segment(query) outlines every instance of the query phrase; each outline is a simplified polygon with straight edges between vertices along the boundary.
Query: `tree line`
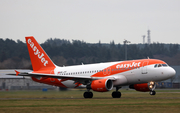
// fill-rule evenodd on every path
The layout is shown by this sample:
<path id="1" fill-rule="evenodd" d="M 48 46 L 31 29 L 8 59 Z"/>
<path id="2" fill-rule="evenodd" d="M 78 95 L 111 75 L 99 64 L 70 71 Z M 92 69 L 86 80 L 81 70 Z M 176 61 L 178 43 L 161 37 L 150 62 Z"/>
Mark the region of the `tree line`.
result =
<path id="1" fill-rule="evenodd" d="M 52 38 L 47 40 L 43 43 L 41 45 L 46 52 L 51 58 L 55 63 L 57 65 L 63 66 L 64 65 L 76 65 L 94 63 L 106 62 L 117 61 L 125 60 L 125 45 L 119 43 L 117 44 L 113 41 L 107 44 L 101 43 L 100 41 L 97 43 L 87 43 L 83 41 L 77 40 L 73 40 L 71 41 L 63 39 L 52 39 Z M 0 39 L 0 68 L 31 68 L 31 65 L 26 43 L 23 42 L 19 40 L 15 41 L 11 39 Z M 177 60 L 172 58 L 176 56 L 180 53 L 179 46 L 179 44 L 169 44 L 157 43 L 153 43 L 149 45 L 147 44 L 128 44 L 127 47 L 127 58 L 128 60 L 137 59 L 141 59 L 149 57 L 150 58 L 159 58 L 163 60 L 165 60 L 162 58 L 166 58 L 168 63 L 171 63 L 168 58 L 170 58 L 173 60 Z M 174 61 L 178 66 L 179 60 L 178 62 Z"/>

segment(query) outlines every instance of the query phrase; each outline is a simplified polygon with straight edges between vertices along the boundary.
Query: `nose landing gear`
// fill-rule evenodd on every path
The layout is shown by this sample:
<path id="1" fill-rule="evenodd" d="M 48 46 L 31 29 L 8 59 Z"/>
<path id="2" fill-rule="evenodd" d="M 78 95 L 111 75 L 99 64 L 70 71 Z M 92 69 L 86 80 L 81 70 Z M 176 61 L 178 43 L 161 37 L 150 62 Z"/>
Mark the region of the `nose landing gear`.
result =
<path id="1" fill-rule="evenodd" d="M 155 95 L 157 93 L 154 91 L 150 91 L 149 94 L 151 95 Z"/>

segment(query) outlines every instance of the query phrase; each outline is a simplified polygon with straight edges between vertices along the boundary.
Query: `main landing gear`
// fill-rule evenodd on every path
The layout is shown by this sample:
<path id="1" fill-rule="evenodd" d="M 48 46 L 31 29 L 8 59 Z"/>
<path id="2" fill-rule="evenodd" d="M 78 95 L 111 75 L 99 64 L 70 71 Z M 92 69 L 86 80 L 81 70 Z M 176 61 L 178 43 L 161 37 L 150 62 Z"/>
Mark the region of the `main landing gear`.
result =
<path id="1" fill-rule="evenodd" d="M 117 91 L 122 87 L 116 87 L 116 91 L 112 92 L 112 97 L 115 98 L 120 98 L 121 96 L 121 92 Z M 85 98 L 92 98 L 93 97 L 93 93 L 89 90 L 91 89 L 87 87 L 87 91 L 86 92 L 85 91 L 83 95 L 84 97 Z"/>
<path id="2" fill-rule="evenodd" d="M 121 96 L 121 92 L 117 91 L 122 87 L 116 87 L 116 91 L 112 92 L 112 97 L 115 98 L 120 98 Z"/>
<path id="3" fill-rule="evenodd" d="M 149 94 L 151 95 L 155 95 L 157 93 L 154 91 L 150 91 Z"/>
<path id="4" fill-rule="evenodd" d="M 120 98 L 121 96 L 121 92 L 117 91 L 122 87 L 116 87 L 116 91 L 112 92 L 112 97 L 115 98 Z M 93 96 L 93 94 L 90 90 L 89 88 L 86 92 L 85 91 L 83 95 L 84 97 L 85 98 L 92 98 Z"/>
<path id="5" fill-rule="evenodd" d="M 85 92 L 84 92 L 83 96 L 85 97 L 83 98 L 92 98 L 93 97 L 93 93 L 89 91 Z"/>

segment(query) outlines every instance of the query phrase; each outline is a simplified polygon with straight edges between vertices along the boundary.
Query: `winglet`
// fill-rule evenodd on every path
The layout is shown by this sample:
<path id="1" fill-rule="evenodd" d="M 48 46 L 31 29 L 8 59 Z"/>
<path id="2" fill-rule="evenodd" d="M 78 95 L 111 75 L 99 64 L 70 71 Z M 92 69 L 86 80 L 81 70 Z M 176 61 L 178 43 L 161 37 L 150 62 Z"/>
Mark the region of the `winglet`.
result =
<path id="1" fill-rule="evenodd" d="M 16 74 L 17 77 L 20 73 L 19 71 L 15 70 Z"/>

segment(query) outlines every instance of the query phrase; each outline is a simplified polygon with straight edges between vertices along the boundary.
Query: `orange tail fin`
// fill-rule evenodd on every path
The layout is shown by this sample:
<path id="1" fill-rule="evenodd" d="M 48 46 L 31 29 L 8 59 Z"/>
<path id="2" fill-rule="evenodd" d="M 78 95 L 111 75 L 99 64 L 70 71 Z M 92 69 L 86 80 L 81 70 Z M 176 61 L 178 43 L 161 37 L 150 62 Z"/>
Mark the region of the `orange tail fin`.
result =
<path id="1" fill-rule="evenodd" d="M 26 42 L 28 49 L 32 65 L 33 69 L 33 71 L 37 71 L 46 70 L 54 69 L 56 67 L 52 61 L 43 49 L 34 38 L 33 36 L 28 36 L 30 37 L 24 37 L 26 38 Z"/>

